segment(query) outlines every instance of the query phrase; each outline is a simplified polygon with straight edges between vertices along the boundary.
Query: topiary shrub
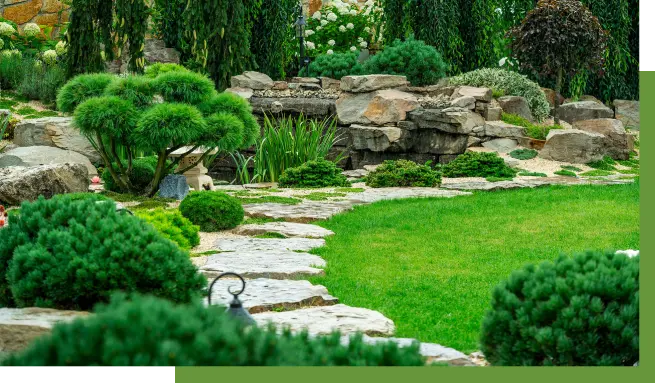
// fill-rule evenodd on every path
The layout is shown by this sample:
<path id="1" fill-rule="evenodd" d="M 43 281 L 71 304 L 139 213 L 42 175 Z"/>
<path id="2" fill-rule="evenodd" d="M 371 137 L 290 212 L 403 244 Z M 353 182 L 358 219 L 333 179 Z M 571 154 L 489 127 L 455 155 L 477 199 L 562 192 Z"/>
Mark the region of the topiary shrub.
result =
<path id="1" fill-rule="evenodd" d="M 366 61 L 363 65 L 363 72 L 367 74 L 382 74 L 405 75 L 412 84 L 418 86 L 436 84 L 438 81 L 446 76 L 447 65 L 444 61 L 440 53 L 433 47 L 413 38 L 410 38 L 404 41 L 395 40 L 392 45 L 388 46 L 383 50 Z"/>
<path id="2" fill-rule="evenodd" d="M 98 97 L 104 94 L 105 90 L 116 77 L 109 74 L 101 73 L 95 74 L 85 74 L 76 76 L 64 85 L 59 91 L 57 95 L 57 107 L 61 112 L 72 113 L 79 104 L 88 99 L 94 97 Z"/>
<path id="3" fill-rule="evenodd" d="M 139 292 L 151 294 L 177 302 L 190 302 L 202 295 L 207 280 L 198 274 L 187 254 L 170 241 L 166 240 L 151 226 L 136 217 L 117 211 L 112 201 L 98 202 L 92 199 L 73 201 L 64 194 L 47 200 L 41 197 L 37 201 L 22 203 L 18 217 L 12 217 L 11 224 L 0 231 L 0 306 L 13 307 L 42 307 L 78 310 L 90 310 L 96 303 L 106 302 L 113 291 Z"/>
<path id="4" fill-rule="evenodd" d="M 125 296 L 116 294 L 109 305 L 99 305 L 95 310 L 94 315 L 55 325 L 51 333 L 34 341 L 27 349 L 9 356 L 0 362 L 4 366 L 48 366 L 57 365 L 80 366 L 217 366 L 331 366 L 342 365 L 365 366 L 420 366 L 425 363 L 419 352 L 418 343 L 401 349 L 393 342 L 371 345 L 365 344 L 360 336 L 353 336 L 348 346 L 340 345 L 340 335 L 336 333 L 326 336 L 309 337 L 307 333 L 292 335 L 290 331 L 275 332 L 273 328 L 246 327 L 225 313 L 225 307 L 213 305 L 205 308 L 200 302 L 189 305 L 175 305 L 167 301 L 148 296 Z"/>
<path id="5" fill-rule="evenodd" d="M 166 210 L 159 208 L 154 210 L 139 210 L 135 212 L 135 215 L 149 223 L 164 237 L 176 242 L 180 248 L 187 250 L 199 245 L 200 239 L 198 232 L 200 228 L 195 225 L 181 214 L 179 210 Z"/>
<path id="6" fill-rule="evenodd" d="M 130 181 L 136 190 L 144 190 L 148 187 L 154 176 L 157 163 L 157 157 L 151 156 L 133 160 L 133 166 L 132 171 L 129 176 Z M 120 193 L 127 193 L 130 191 L 122 189 L 119 185 L 115 183 L 113 178 L 109 170 L 105 168 L 101 175 L 104 185 L 105 190 Z M 114 163 L 113 166 L 117 167 Z"/>
<path id="7" fill-rule="evenodd" d="M 260 136 L 261 129 L 257 120 L 252 113 L 252 107 L 248 101 L 241 97 L 235 94 L 227 92 L 214 95 L 207 99 L 197 106 L 204 116 L 208 118 L 217 114 L 231 114 L 239 118 L 243 124 L 243 136 L 239 147 L 243 148 L 247 148 L 255 144 L 256 139 Z M 232 138 L 236 140 L 236 136 Z"/>
<path id="8" fill-rule="evenodd" d="M 510 156 L 515 159 L 522 160 L 529 160 L 537 157 L 538 153 L 539 152 L 533 149 L 516 149 L 509 153 Z"/>
<path id="9" fill-rule="evenodd" d="M 539 85 L 519 73 L 498 68 L 484 68 L 449 78 L 450 85 L 464 85 L 476 87 L 485 87 L 490 88 L 505 95 L 519 96 L 523 97 L 528 101 L 533 117 L 539 121 L 546 119 L 550 113 L 550 105 L 544 93 Z"/>
<path id="10" fill-rule="evenodd" d="M 396 160 L 398 161 L 387 160 L 373 171 L 369 173 L 366 179 L 366 185 L 374 188 L 391 187 L 438 187 L 441 183 L 441 173 L 431 168 L 427 162 L 425 165 L 419 165 L 414 162 L 406 160 Z"/>
<path id="11" fill-rule="evenodd" d="M 309 161 L 298 167 L 286 169 L 280 177 L 278 183 L 280 187 L 289 188 L 297 187 L 302 188 L 344 187 L 351 186 L 346 177 L 340 173 L 343 172 L 337 167 L 335 163 L 324 159 L 319 159 L 315 161 Z"/>
<path id="12" fill-rule="evenodd" d="M 161 74 L 172 72 L 190 72 L 188 69 L 181 65 L 172 63 L 154 63 L 154 64 L 147 66 L 144 71 L 144 76 L 148 78 L 153 79 L 157 77 Z"/>
<path id="13" fill-rule="evenodd" d="M 458 157 L 453 161 L 443 167 L 443 175 L 450 178 L 463 177 L 481 177 L 512 178 L 516 175 L 516 171 L 508 166 L 496 153 L 484 152 L 466 152 Z"/>
<path id="14" fill-rule="evenodd" d="M 224 193 L 218 192 L 195 191 L 188 194 L 186 198 L 180 204 L 179 209 L 183 216 L 190 220 L 194 224 L 200 226 L 201 231 L 206 232 L 212 232 L 234 228 L 242 222 L 244 217 L 244 211 L 241 205 L 237 199 Z"/>
<path id="15" fill-rule="evenodd" d="M 184 103 L 196 105 L 215 94 L 215 86 L 213 81 L 201 74 L 188 71 L 173 71 L 158 75 L 154 81 L 156 88 L 166 102 L 177 103 Z"/>
<path id="16" fill-rule="evenodd" d="M 124 100 L 130 101 L 136 108 L 144 108 L 150 105 L 153 101 L 155 93 L 155 89 L 150 79 L 143 76 L 129 76 L 124 78 L 116 78 L 109 84 L 105 90 L 105 94 L 109 96 L 116 96 Z"/>
<path id="17" fill-rule="evenodd" d="M 347 52 L 349 53 L 341 53 L 325 54 L 317 56 L 309 66 L 309 71 L 311 76 L 320 77 L 327 77 L 340 80 L 343 77 L 349 75 L 355 75 L 361 73 L 362 67 L 358 60 L 358 54 Z M 300 75 L 306 75 L 302 70 Z"/>
<path id="18" fill-rule="evenodd" d="M 590 251 L 573 257 L 561 256 L 553 262 L 545 262 L 537 266 L 531 264 L 511 274 L 510 278 L 495 288 L 492 295 L 491 308 L 486 314 L 483 322 L 481 344 L 484 355 L 492 365 L 541 366 L 547 365 L 580 366 L 631 366 L 639 360 L 639 257 L 632 258 L 612 252 L 594 252 Z"/>

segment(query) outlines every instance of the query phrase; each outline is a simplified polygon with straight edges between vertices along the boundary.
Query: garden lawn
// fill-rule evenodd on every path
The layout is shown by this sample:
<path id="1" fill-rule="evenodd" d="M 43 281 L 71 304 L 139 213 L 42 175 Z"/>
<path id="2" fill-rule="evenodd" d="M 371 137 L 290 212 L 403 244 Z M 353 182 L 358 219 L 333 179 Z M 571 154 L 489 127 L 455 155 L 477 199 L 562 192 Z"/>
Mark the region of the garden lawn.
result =
<path id="1" fill-rule="evenodd" d="M 492 288 L 524 264 L 554 259 L 561 253 L 571 254 L 589 249 L 639 249 L 639 185 L 557 187 L 480 193 L 448 199 L 420 199 L 385 201 L 366 206 L 356 207 L 354 211 L 336 216 L 319 224 L 337 234 L 328 238 L 326 247 L 313 251 L 327 261 L 326 276 L 312 278 L 312 282 L 323 285 L 344 304 L 376 310 L 393 320 L 397 328 L 396 336 L 416 338 L 423 342 L 439 343 L 468 353 L 478 350 L 481 321 L 490 301 Z"/>

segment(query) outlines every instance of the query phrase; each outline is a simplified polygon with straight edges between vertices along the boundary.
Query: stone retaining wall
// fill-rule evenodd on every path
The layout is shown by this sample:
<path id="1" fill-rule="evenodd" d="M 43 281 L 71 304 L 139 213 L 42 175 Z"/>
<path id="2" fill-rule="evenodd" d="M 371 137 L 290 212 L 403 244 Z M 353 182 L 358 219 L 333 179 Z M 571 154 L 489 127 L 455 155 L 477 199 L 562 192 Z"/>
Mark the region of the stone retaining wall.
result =
<path id="1" fill-rule="evenodd" d="M 59 0 L 0 0 L 0 16 L 17 24 L 21 27 L 28 23 L 34 23 L 41 25 L 52 26 L 61 23 L 67 22 L 69 14 L 68 10 L 68 6 Z"/>

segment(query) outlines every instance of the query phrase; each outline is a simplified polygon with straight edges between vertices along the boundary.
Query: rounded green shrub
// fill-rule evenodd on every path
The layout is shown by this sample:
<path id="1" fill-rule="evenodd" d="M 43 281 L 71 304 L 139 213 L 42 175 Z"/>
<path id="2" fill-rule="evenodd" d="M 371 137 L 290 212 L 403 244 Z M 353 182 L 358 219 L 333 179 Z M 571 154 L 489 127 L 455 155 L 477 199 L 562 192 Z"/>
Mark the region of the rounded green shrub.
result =
<path id="1" fill-rule="evenodd" d="M 188 250 L 200 244 L 199 227 L 195 225 L 181 214 L 179 210 L 167 210 L 160 208 L 152 210 L 139 210 L 135 212 L 135 215 L 149 223 L 164 237 L 176 242 L 180 248 Z"/>
<path id="2" fill-rule="evenodd" d="M 243 132 L 243 139 L 239 147 L 242 148 L 247 148 L 255 144 L 256 140 L 260 136 L 261 130 L 256 118 L 252 115 L 252 107 L 248 101 L 241 97 L 235 94 L 227 92 L 223 92 L 207 99 L 198 105 L 198 109 L 202 112 L 204 116 L 208 117 L 218 113 L 228 113 L 237 117 L 242 121 L 244 129 Z"/>
<path id="3" fill-rule="evenodd" d="M 443 167 L 443 175 L 450 178 L 465 177 L 479 177 L 512 178 L 516 175 L 516 171 L 508 166 L 496 153 L 484 152 L 467 152 L 460 155 L 454 160 Z"/>
<path id="4" fill-rule="evenodd" d="M 206 118 L 208 127 L 211 132 L 210 137 L 207 139 L 200 139 L 206 145 L 218 148 L 225 152 L 232 152 L 242 147 L 244 139 L 244 132 L 245 128 L 242 120 L 233 114 L 220 112 L 212 115 Z M 220 137 L 220 139 L 215 141 L 209 138 L 211 137 Z"/>
<path id="5" fill-rule="evenodd" d="M 243 208 L 237 199 L 224 193 L 219 192 L 195 191 L 188 194 L 186 198 L 180 204 L 179 209 L 183 216 L 190 220 L 194 224 L 200 226 L 201 231 L 206 232 L 212 232 L 234 228 L 242 222 L 244 217 L 244 212 Z"/>
<path id="6" fill-rule="evenodd" d="M 348 52 L 346 53 L 322 54 L 315 58 L 309 66 L 309 75 L 317 77 L 327 77 L 339 80 L 344 76 L 360 74 L 362 70 L 361 64 L 359 63 L 357 54 Z M 301 75 L 306 75 L 305 73 L 301 73 Z"/>
<path id="7" fill-rule="evenodd" d="M 533 149 L 516 149 L 509 153 L 510 156 L 515 159 L 524 160 L 529 160 L 537 157 L 538 153 L 539 152 Z"/>
<path id="8" fill-rule="evenodd" d="M 216 94 L 214 82 L 202 74 L 188 71 L 173 71 L 158 75 L 154 81 L 157 90 L 166 102 L 177 103 L 183 103 L 195 105 Z"/>
<path id="9" fill-rule="evenodd" d="M 129 176 L 129 178 L 133 186 L 138 190 L 145 190 L 153 180 L 158 158 L 155 156 L 150 156 L 148 157 L 133 159 L 132 171 Z M 125 190 L 122 190 L 115 182 L 109 170 L 105 168 L 101 175 L 104 185 L 105 190 L 107 190 L 118 193 L 125 193 L 129 191 Z M 126 168 L 127 164 L 122 163 Z M 113 164 L 114 168 L 118 165 Z"/>
<path id="10" fill-rule="evenodd" d="M 62 194 L 47 200 L 41 197 L 34 202 L 26 202 L 21 205 L 20 214 L 12 219 L 11 224 L 0 231 L 0 306 L 13 307 L 42 307 L 77 310 L 91 310 L 96 303 L 107 301 L 113 291 L 137 292 L 150 294 L 176 302 L 189 302 L 200 297 L 206 286 L 206 279 L 199 275 L 187 254 L 170 241 L 163 238 L 152 226 L 133 216 L 117 211 L 113 201 L 98 202 L 92 199 L 74 201 Z"/>
<path id="11" fill-rule="evenodd" d="M 95 140 L 95 134 L 100 132 L 118 139 L 127 140 L 129 136 L 133 131 L 137 123 L 138 117 L 138 112 L 132 103 L 126 100 L 113 96 L 103 96 L 101 97 L 93 97 L 85 100 L 75 109 L 74 120 L 74 124 L 82 133 L 91 135 Z"/>
<path id="12" fill-rule="evenodd" d="M 193 106 L 187 104 L 173 103 L 162 103 L 154 106 L 143 112 L 138 121 L 134 136 L 134 141 L 137 146 L 143 147 L 158 152 L 164 151 L 170 147 L 180 147 L 199 140 L 206 132 L 207 123 L 198 109 Z"/>
<path id="13" fill-rule="evenodd" d="M 225 313 L 225 308 L 221 306 L 204 307 L 201 303 L 178 305 L 149 296 L 127 296 L 116 294 L 108 305 L 99 305 L 94 311 L 94 315 L 55 325 L 51 333 L 34 341 L 27 349 L 9 356 L 0 363 L 5 366 L 259 366 L 421 366 L 425 363 L 419 352 L 418 343 L 401 349 L 393 342 L 370 345 L 363 343 L 361 335 L 353 336 L 348 346 L 341 345 L 339 333 L 323 336 L 310 337 L 305 333 L 294 335 L 286 329 L 279 334 L 273 328 L 246 327 Z"/>
<path id="14" fill-rule="evenodd" d="M 76 76 L 66 83 L 59 91 L 57 95 L 57 107 L 61 112 L 72 113 L 79 104 L 88 99 L 94 97 L 98 97 L 104 94 L 106 88 L 116 77 L 112 75 L 103 73 L 98 73 L 94 74 L 85 74 Z"/>
<path id="15" fill-rule="evenodd" d="M 143 76 L 130 76 L 123 78 L 117 78 L 109 84 L 104 93 L 109 96 L 115 96 L 128 101 L 138 108 L 144 108 L 150 105 L 153 101 L 155 90 L 151 79 Z"/>
<path id="16" fill-rule="evenodd" d="M 410 83 L 417 86 L 436 84 L 438 81 L 446 76 L 447 65 L 444 61 L 441 54 L 433 47 L 426 44 L 422 41 L 410 38 L 405 41 L 395 40 L 392 45 L 386 47 L 379 53 L 373 56 L 363 64 L 363 72 L 367 74 L 382 74 L 405 75 Z"/>
<path id="17" fill-rule="evenodd" d="M 544 93 L 539 85 L 520 73 L 498 68 L 484 68 L 456 76 L 449 79 L 451 85 L 463 85 L 477 87 L 485 87 L 490 88 L 497 92 L 501 92 L 505 95 L 518 96 L 524 97 L 528 101 L 533 117 L 539 121 L 542 121 L 550 115 L 550 106 Z"/>
<path id="18" fill-rule="evenodd" d="M 189 70 L 183 66 L 178 64 L 170 63 L 156 63 L 147 66 L 144 71 L 144 75 L 148 78 L 153 79 L 157 77 L 161 74 L 172 72 L 189 72 Z"/>
<path id="19" fill-rule="evenodd" d="M 346 177 L 340 173 L 343 171 L 337 167 L 335 163 L 324 159 L 319 159 L 315 161 L 309 161 L 298 167 L 286 169 L 279 178 L 279 186 L 286 188 L 312 188 L 335 187 L 349 187 L 351 186 Z"/>
<path id="20" fill-rule="evenodd" d="M 403 160 L 387 160 L 373 171 L 369 173 L 366 179 L 366 185 L 374 188 L 391 187 L 438 187 L 441 183 L 441 176 L 440 172 L 431 168 L 429 164 L 419 165 L 413 161 Z"/>
<path id="21" fill-rule="evenodd" d="M 545 262 L 537 266 L 531 264 L 511 274 L 508 280 L 502 283 L 493 290 L 491 307 L 483 320 L 481 346 L 486 359 L 493 365 L 506 366 L 631 366 L 639 360 L 639 257 L 632 258 L 613 252 L 588 252 L 573 257 L 561 256 L 553 262 Z"/>

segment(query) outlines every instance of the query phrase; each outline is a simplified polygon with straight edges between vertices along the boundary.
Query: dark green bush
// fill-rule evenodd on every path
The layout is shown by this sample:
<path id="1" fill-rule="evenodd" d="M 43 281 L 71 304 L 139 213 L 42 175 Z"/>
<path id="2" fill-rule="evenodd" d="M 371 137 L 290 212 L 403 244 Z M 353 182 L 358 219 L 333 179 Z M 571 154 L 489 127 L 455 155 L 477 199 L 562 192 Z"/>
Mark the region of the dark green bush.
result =
<path id="1" fill-rule="evenodd" d="M 510 278 L 494 289 L 490 308 L 483 321 L 481 342 L 484 355 L 493 365 L 530 366 L 558 365 L 569 366 L 631 366 L 639 360 L 639 257 L 631 258 L 611 252 L 588 252 L 571 257 L 561 256 L 554 262 L 545 262 L 537 266 L 531 264 L 511 274 Z"/>
<path id="2" fill-rule="evenodd" d="M 433 47 L 428 45 L 421 41 L 410 38 L 405 41 L 395 40 L 392 45 L 386 47 L 379 53 L 373 56 L 363 64 L 363 72 L 369 74 L 382 74 L 405 75 L 412 85 L 418 86 L 435 84 L 441 79 L 446 76 L 447 65 L 444 61 L 440 53 Z"/>
<path id="3" fill-rule="evenodd" d="M 157 163 L 157 157 L 153 156 L 141 158 L 133 160 L 133 168 L 129 177 L 134 187 L 138 190 L 145 190 L 153 179 Z M 114 181 L 108 169 L 105 169 L 101 175 L 104 185 L 105 190 L 120 193 L 125 193 L 129 191 L 125 190 L 122 190 Z M 112 165 L 116 168 L 116 163 Z"/>
<path id="4" fill-rule="evenodd" d="M 338 168 L 334 162 L 328 161 L 323 159 L 319 159 L 315 161 L 309 161 L 298 167 L 286 169 L 280 177 L 278 182 L 280 187 L 289 188 L 297 187 L 298 188 L 312 188 L 335 187 L 347 187 L 351 186 L 346 177 L 341 174 L 342 170 Z"/>
<path id="5" fill-rule="evenodd" d="M 153 79 L 157 77 L 161 74 L 172 72 L 189 72 L 189 70 L 183 66 L 178 64 L 170 63 L 155 63 L 146 67 L 144 72 L 144 76 L 148 78 Z"/>
<path id="6" fill-rule="evenodd" d="M 458 157 L 453 161 L 443 167 L 443 175 L 450 178 L 463 177 L 481 177 L 512 178 L 516 175 L 516 171 L 508 166 L 496 153 L 482 152 L 466 152 Z"/>
<path id="7" fill-rule="evenodd" d="M 239 118 L 242 122 L 244 127 L 241 148 L 247 148 L 253 145 L 260 134 L 261 129 L 257 120 L 252 113 L 252 107 L 248 101 L 241 97 L 232 93 L 226 92 L 222 92 L 207 99 L 197 106 L 204 116 L 208 117 L 216 114 L 227 113 L 231 114 Z"/>
<path id="8" fill-rule="evenodd" d="M 215 94 L 215 86 L 212 80 L 201 74 L 188 71 L 172 71 L 158 75 L 154 81 L 157 90 L 166 102 L 177 103 L 184 103 L 196 105 Z"/>
<path id="9" fill-rule="evenodd" d="M 309 75 L 316 77 L 327 77 L 339 80 L 343 77 L 349 75 L 356 75 L 362 72 L 362 68 L 358 61 L 358 54 L 347 52 L 349 53 L 339 53 L 319 55 L 309 66 Z M 306 75 L 303 71 L 299 75 Z"/>
<path id="10" fill-rule="evenodd" d="M 538 151 L 531 149 L 518 149 L 509 153 L 509 155 L 513 158 L 521 160 L 529 160 L 534 158 L 538 156 Z"/>
<path id="11" fill-rule="evenodd" d="M 143 76 L 130 76 L 123 78 L 116 78 L 106 87 L 105 94 L 108 96 L 115 96 L 131 102 L 136 108 L 143 108 L 148 106 L 152 103 L 155 93 L 155 89 L 150 79 Z"/>
<path id="12" fill-rule="evenodd" d="M 57 97 L 57 107 L 61 112 L 72 113 L 79 104 L 88 99 L 94 97 L 98 97 L 104 94 L 106 88 L 115 78 L 113 75 L 102 73 L 96 74 L 85 74 L 76 76 L 65 84 L 59 91 Z"/>
<path id="13" fill-rule="evenodd" d="M 199 275 L 185 252 L 181 250 L 172 242 L 164 239 L 154 228 L 136 217 L 116 211 L 115 204 L 109 200 L 99 204 L 95 199 L 72 200 L 64 195 L 47 200 L 41 197 L 36 202 L 23 202 L 18 217 L 12 217 L 11 225 L 0 231 L 0 306 L 14 307 L 45 307 L 61 309 L 90 310 L 96 303 L 106 302 L 113 291 L 139 292 L 151 294 L 177 302 L 189 302 L 199 297 L 206 286 L 206 279 Z"/>
<path id="14" fill-rule="evenodd" d="M 244 211 L 241 205 L 237 199 L 224 193 L 218 192 L 195 191 L 190 193 L 181 203 L 179 207 L 181 213 L 194 224 L 200 226 L 201 231 L 206 232 L 212 232 L 234 228 L 242 222 L 244 217 Z"/>
<path id="15" fill-rule="evenodd" d="M 371 187 L 375 188 L 388 187 L 438 187 L 441 182 L 441 173 L 431 168 L 429 164 L 419 165 L 414 162 L 406 160 L 400 160 L 394 161 L 388 160 L 376 168 L 373 172 L 369 173 L 366 179 L 366 184 Z"/>
<path id="16" fill-rule="evenodd" d="M 76 108 L 74 118 L 74 124 L 82 133 L 91 135 L 95 139 L 95 132 L 101 131 L 106 134 L 110 134 L 115 138 L 121 140 L 126 140 L 134 129 L 137 123 L 138 115 L 137 110 L 132 103 L 114 96 L 104 96 L 100 97 L 92 97 L 85 100 Z"/>
<path id="17" fill-rule="evenodd" d="M 18 88 L 18 93 L 27 98 L 33 100 L 40 100 L 46 104 L 51 104 L 55 102 L 58 90 L 65 84 L 66 80 L 65 70 L 58 65 L 47 65 L 42 63 L 35 65 L 33 61 L 24 61 L 24 65 L 31 70 L 26 70 L 23 78 Z"/>
<path id="18" fill-rule="evenodd" d="M 80 366 L 245 366 L 335 366 L 339 365 L 366 366 L 420 366 L 424 364 L 417 344 L 402 349 L 392 342 L 373 345 L 364 344 L 360 336 L 354 336 L 348 346 L 341 346 L 339 333 L 311 338 L 305 333 L 293 335 L 288 330 L 277 334 L 273 328 L 245 327 L 233 318 L 225 314 L 225 308 L 221 306 L 204 307 L 199 303 L 188 305 L 175 305 L 163 300 L 148 296 L 126 296 L 115 295 L 110 304 L 97 307 L 93 316 L 55 325 L 51 334 L 38 339 L 24 351 L 11 355 L 0 363 L 5 366 L 44 366 L 57 365 Z"/>
<path id="19" fill-rule="evenodd" d="M 142 147 L 150 148 L 158 153 L 172 147 L 181 147 L 190 142 L 199 142 L 201 137 L 206 133 L 207 123 L 198 109 L 191 105 L 179 103 L 161 103 L 145 110 L 140 117 L 135 130 L 134 141 L 137 146 Z"/>
<path id="20" fill-rule="evenodd" d="M 139 210 L 134 214 L 149 223 L 164 237 L 176 242 L 182 249 L 188 250 L 200 244 L 199 231 L 199 227 L 194 225 L 177 210 L 166 210 L 159 208 L 154 210 Z"/>

